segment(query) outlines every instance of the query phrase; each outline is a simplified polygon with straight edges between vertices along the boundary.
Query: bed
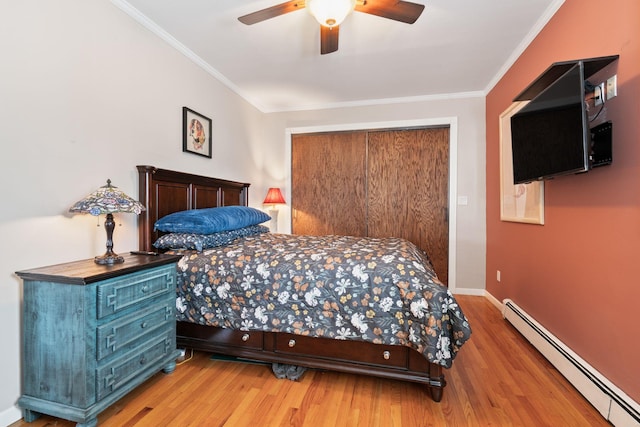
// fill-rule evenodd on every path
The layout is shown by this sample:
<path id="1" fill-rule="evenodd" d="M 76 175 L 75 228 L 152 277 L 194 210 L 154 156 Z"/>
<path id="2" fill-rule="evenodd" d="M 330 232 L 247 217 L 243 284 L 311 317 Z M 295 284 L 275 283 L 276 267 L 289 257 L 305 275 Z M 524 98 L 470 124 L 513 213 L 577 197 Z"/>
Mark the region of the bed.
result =
<path id="1" fill-rule="evenodd" d="M 178 266 L 177 297 L 177 343 L 180 347 L 277 364 L 370 375 L 425 384 L 434 401 L 440 402 L 445 384 L 444 369 L 450 367 L 459 349 L 472 333 L 467 320 L 451 294 L 437 279 L 425 254 L 410 243 L 401 239 L 376 239 L 345 236 L 298 236 L 264 232 L 259 230 L 238 238 L 225 245 L 203 250 L 182 250 L 183 257 Z M 248 206 L 248 191 L 250 184 L 161 169 L 151 166 L 139 166 L 139 199 L 147 208 L 139 217 L 139 250 L 155 252 L 154 241 L 169 236 L 153 229 L 158 220 L 177 212 L 214 207 Z M 410 260 L 400 265 L 399 260 Z"/>

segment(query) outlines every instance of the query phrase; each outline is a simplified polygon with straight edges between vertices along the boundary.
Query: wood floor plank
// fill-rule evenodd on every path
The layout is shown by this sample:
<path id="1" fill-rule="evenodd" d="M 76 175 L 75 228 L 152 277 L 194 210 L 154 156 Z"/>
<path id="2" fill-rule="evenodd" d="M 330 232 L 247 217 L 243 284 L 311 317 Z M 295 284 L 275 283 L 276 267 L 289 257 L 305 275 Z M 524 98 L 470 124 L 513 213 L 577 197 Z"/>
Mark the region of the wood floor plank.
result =
<path id="1" fill-rule="evenodd" d="M 511 326 L 502 318 L 498 310 L 484 297 L 458 296 L 458 301 L 469 319 L 473 332 L 471 340 L 463 347 L 451 369 L 445 371 L 447 384 L 441 403 L 432 402 L 424 385 L 364 376 L 309 370 L 299 381 L 279 380 L 272 374 L 270 366 L 215 360 L 209 354 L 196 352 L 191 360 L 178 366 L 171 375 L 159 373 L 99 415 L 98 419 L 100 427 L 192 426 L 201 427 L 313 427 L 364 426 L 368 427 L 487 426 L 610 426 L 590 404 Z M 9 427 L 71 427 L 76 424 L 46 415 L 31 423 L 19 421 Z"/>

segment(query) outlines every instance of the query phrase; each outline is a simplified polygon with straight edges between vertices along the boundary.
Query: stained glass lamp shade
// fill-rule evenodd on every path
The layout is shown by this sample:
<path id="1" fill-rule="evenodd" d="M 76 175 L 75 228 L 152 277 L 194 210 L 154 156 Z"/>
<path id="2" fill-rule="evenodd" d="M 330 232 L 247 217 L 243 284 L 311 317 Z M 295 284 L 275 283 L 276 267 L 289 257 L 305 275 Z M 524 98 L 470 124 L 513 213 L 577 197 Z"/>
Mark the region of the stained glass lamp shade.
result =
<path id="1" fill-rule="evenodd" d="M 113 241 L 112 237 L 115 224 L 112 213 L 123 212 L 139 214 L 146 209 L 141 203 L 130 197 L 116 187 L 111 185 L 111 180 L 107 179 L 107 185 L 101 187 L 73 205 L 69 210 L 71 213 L 88 213 L 95 216 L 106 214 L 105 227 L 107 238 L 106 246 L 107 250 L 104 255 L 95 257 L 94 261 L 99 264 L 106 265 L 110 265 L 124 262 L 124 258 L 113 252 Z"/>

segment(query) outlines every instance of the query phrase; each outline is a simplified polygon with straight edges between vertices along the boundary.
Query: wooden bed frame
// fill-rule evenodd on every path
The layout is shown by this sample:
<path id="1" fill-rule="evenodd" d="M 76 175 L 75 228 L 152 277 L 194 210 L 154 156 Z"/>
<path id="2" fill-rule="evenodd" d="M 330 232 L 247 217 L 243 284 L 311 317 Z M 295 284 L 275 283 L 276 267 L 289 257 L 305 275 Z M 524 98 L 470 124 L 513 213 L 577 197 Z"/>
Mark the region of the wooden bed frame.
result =
<path id="1" fill-rule="evenodd" d="M 296 365 L 311 368 L 370 375 L 386 378 L 409 381 L 427 385 L 433 400 L 439 402 L 446 384 L 441 366 L 429 362 L 418 352 L 408 347 L 376 344 L 365 342 L 308 337 L 293 334 L 255 331 L 244 331 L 205 326 L 184 322 L 177 322 L 177 343 L 179 347 L 262 361 Z M 248 189 L 251 184 L 212 178 L 156 168 L 152 166 L 137 166 L 139 177 L 139 201 L 148 208 L 139 217 L 139 249 L 143 251 L 157 251 L 151 244 L 160 236 L 153 229 L 156 220 L 167 214 L 188 209 L 235 205 L 248 205 Z"/>

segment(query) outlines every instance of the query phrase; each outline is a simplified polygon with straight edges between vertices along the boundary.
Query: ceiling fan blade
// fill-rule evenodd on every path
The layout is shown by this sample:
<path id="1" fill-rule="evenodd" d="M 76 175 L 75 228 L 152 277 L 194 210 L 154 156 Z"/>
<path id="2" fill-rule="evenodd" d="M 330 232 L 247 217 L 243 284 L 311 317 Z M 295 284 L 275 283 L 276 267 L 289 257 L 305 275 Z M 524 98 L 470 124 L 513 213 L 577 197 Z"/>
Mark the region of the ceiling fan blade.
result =
<path id="1" fill-rule="evenodd" d="M 327 27 L 321 25 L 321 54 L 326 54 L 334 52 L 338 50 L 339 30 L 339 26 Z"/>
<path id="2" fill-rule="evenodd" d="M 424 5 L 401 0 L 396 2 L 385 0 L 365 0 L 363 3 L 357 2 L 355 9 L 357 11 L 373 15 L 402 22 L 409 24 L 413 24 L 420 16 L 425 7 Z"/>
<path id="3" fill-rule="evenodd" d="M 304 9 L 305 5 L 305 0 L 292 0 L 287 2 L 264 9 L 239 17 L 238 20 L 246 25 L 250 25 L 294 11 Z"/>

